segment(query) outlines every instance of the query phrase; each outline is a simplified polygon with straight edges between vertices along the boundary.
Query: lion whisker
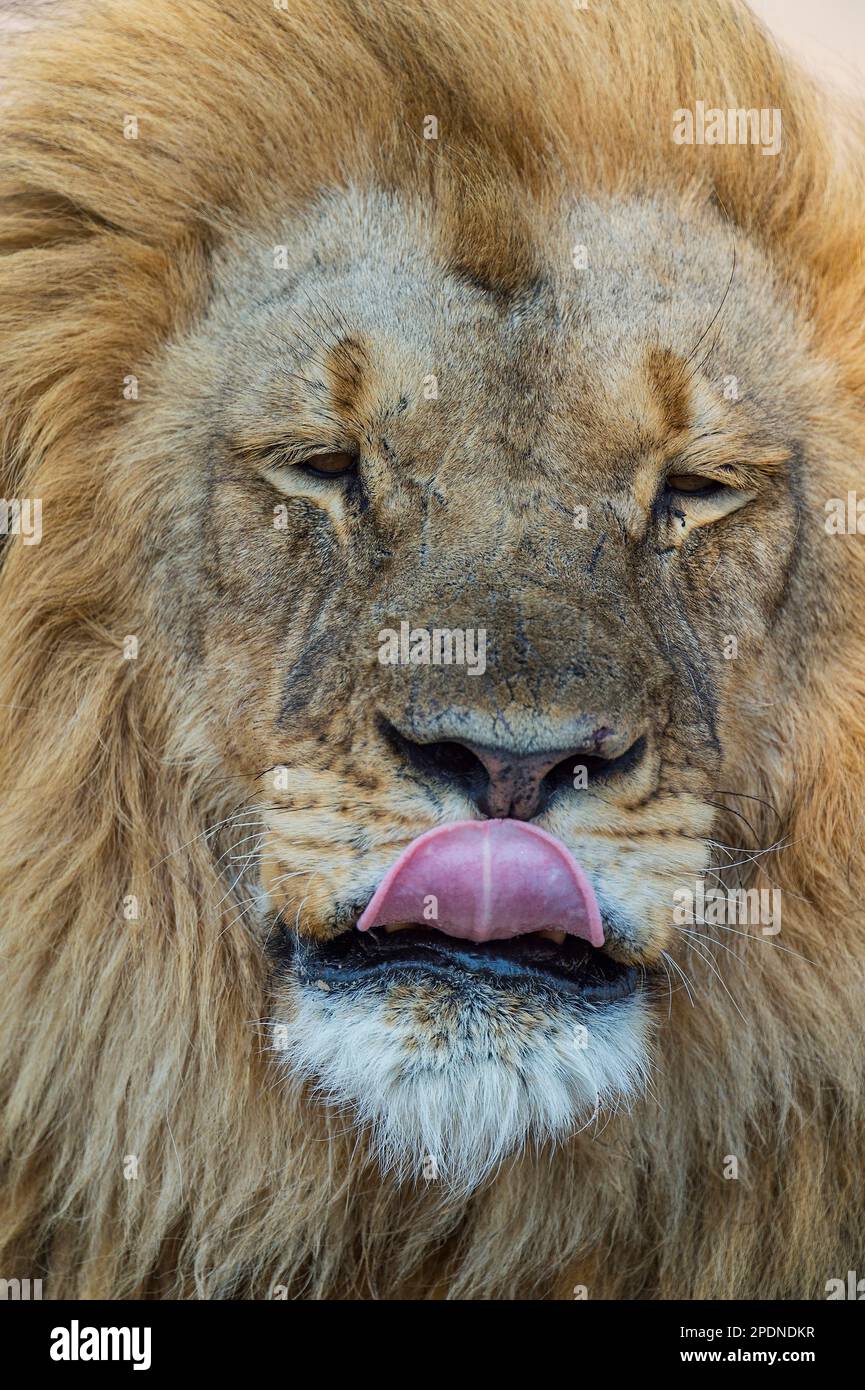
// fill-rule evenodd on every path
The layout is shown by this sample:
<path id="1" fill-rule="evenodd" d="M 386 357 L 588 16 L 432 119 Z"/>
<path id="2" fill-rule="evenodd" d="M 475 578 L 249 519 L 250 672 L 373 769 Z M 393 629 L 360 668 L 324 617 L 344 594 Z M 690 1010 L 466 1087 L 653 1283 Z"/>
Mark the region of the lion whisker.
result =
<path id="1" fill-rule="evenodd" d="M 662 951 L 661 956 L 677 973 L 682 980 L 692 1008 L 695 1006 L 695 1000 L 691 993 L 690 982 L 682 969 L 679 965 L 668 952 Z"/>
<path id="2" fill-rule="evenodd" d="M 729 998 L 731 1003 L 747 1027 L 747 1020 L 738 1005 L 733 995 L 723 978 L 711 953 L 706 954 L 690 940 L 689 946 L 704 962 L 716 977 Z M 682 928 L 686 933 L 688 929 Z"/>
<path id="3" fill-rule="evenodd" d="M 215 834 L 223 827 L 232 824 L 238 816 L 244 814 L 253 808 L 249 805 L 240 806 L 228 816 L 211 826 L 206 827 L 188 841 L 171 851 L 149 868 L 148 873 L 152 873 L 179 853 L 195 844 L 200 840 L 205 839 Z"/>
<path id="4" fill-rule="evenodd" d="M 741 930 L 722 923 L 707 924 L 740 936 L 750 941 L 758 942 L 772 947 L 778 950 L 794 955 L 808 964 L 819 968 L 819 962 L 807 957 L 802 953 L 791 948 L 783 945 L 771 937 L 748 931 Z M 724 945 L 718 941 L 717 945 Z"/>
<path id="5" fill-rule="evenodd" d="M 223 862 L 229 859 L 229 857 L 235 855 L 242 845 L 253 839 L 262 839 L 263 833 L 260 829 L 247 835 L 236 841 L 223 852 L 215 861 L 215 866 L 218 870 Z"/>
<path id="6" fill-rule="evenodd" d="M 711 794 L 715 796 L 731 796 L 735 798 L 752 800 L 766 807 L 776 818 L 780 822 L 782 819 L 781 815 L 773 803 L 765 799 L 754 794 L 730 790 L 716 789 Z"/>

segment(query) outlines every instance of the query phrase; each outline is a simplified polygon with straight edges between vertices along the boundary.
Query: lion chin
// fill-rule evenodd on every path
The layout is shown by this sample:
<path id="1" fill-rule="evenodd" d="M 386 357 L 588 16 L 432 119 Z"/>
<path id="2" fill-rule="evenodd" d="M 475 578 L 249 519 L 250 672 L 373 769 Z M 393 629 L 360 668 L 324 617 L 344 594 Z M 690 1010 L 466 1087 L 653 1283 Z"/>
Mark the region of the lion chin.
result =
<path id="1" fill-rule="evenodd" d="M 427 1181 L 459 1197 L 470 1193 L 495 1174 L 505 1160 L 529 1146 L 536 1148 L 566 1141 L 579 1129 L 597 1124 L 601 1115 L 629 1105 L 643 1090 L 647 1075 L 648 1014 L 638 998 L 620 1000 L 595 1018 L 593 1009 L 571 1011 L 537 999 L 529 1006 L 479 981 L 467 999 L 465 989 L 412 992 L 399 999 L 368 988 L 342 992 L 302 986 L 291 999 L 290 1022 L 270 1025 L 271 1044 L 289 1074 L 307 1078 L 327 1103 L 341 1108 L 367 1137 L 375 1163 L 399 1181 Z"/>
<path id="2" fill-rule="evenodd" d="M 738 0 L 589 4 L 563 0 L 106 0 L 38 9 L 42 25 L 10 42 L 0 88 L 0 1276 L 45 1279 L 45 1298 L 476 1298 L 698 1299 L 817 1298 L 862 1263 L 865 973 L 865 554 L 861 494 L 865 436 L 865 163 L 860 112 L 835 111 Z"/>

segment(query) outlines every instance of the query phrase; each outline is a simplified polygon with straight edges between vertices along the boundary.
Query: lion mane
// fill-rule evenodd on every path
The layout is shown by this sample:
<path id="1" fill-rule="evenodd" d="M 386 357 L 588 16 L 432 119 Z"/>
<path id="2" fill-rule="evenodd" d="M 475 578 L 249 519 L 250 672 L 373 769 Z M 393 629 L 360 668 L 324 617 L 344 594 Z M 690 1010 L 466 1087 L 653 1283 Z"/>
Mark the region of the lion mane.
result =
<path id="1" fill-rule="evenodd" d="M 848 402 L 843 418 L 826 420 L 825 496 L 845 496 L 865 448 L 865 167 L 861 124 L 835 109 L 778 51 L 747 9 L 731 0 L 679 0 L 655 24 L 638 3 L 594 3 L 585 11 L 559 0 L 289 0 L 273 7 L 257 0 L 104 0 L 11 45 L 0 110 L 0 379 L 3 497 L 43 499 L 43 544 L 5 543 L 0 670 L 0 862 L 2 989 L 0 1270 L 44 1279 L 47 1297 L 568 1298 L 581 1285 L 594 1297 L 824 1297 L 825 1280 L 848 1269 L 863 1232 L 865 934 L 862 794 L 865 783 L 865 582 L 861 538 L 847 537 L 839 585 L 817 597 L 807 632 L 811 674 L 794 709 L 765 704 L 767 759 L 752 820 L 759 844 L 778 847 L 753 880 L 785 889 L 783 948 L 733 941 L 711 968 L 694 956 L 695 1008 L 678 992 L 657 1043 L 653 1093 L 642 1106 L 552 1152 L 522 1154 L 472 1197 L 446 1199 L 431 1185 L 384 1182 L 342 1118 L 275 1077 L 262 1032 L 268 978 L 241 892 L 221 870 L 219 824 L 237 808 L 159 631 L 170 582 L 152 513 L 159 480 L 123 449 L 132 377 L 146 395 L 149 364 L 207 305 L 210 266 L 223 243 L 300 209 L 321 189 L 347 182 L 418 187 L 461 210 L 460 248 L 483 247 L 485 262 L 512 234 L 510 187 L 542 199 L 551 176 L 599 197 L 667 189 L 717 201 L 734 228 L 766 248 L 807 310 L 815 346 Z M 782 110 L 785 143 L 775 159 L 754 148 L 677 146 L 671 139 L 672 113 L 699 100 Z M 842 164 L 831 131 L 840 118 L 851 146 Z M 422 137 L 428 115 L 438 118 L 439 140 Z M 729 1155 L 738 1157 L 738 1181 L 723 1175 Z"/>

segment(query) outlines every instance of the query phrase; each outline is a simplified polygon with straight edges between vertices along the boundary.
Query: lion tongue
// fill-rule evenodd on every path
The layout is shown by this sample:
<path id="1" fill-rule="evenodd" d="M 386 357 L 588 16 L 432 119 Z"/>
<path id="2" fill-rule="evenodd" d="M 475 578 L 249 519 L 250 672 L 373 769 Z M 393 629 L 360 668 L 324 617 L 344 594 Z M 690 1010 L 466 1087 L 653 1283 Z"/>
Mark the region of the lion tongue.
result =
<path id="1" fill-rule="evenodd" d="M 549 929 L 562 930 L 600 947 L 604 940 L 598 905 L 586 875 L 564 845 L 553 836 L 529 824 L 513 820 L 461 821 L 438 827 L 415 838 L 389 870 L 357 923 L 359 930 L 398 923 L 427 924 L 451 936 L 481 942 Z"/>

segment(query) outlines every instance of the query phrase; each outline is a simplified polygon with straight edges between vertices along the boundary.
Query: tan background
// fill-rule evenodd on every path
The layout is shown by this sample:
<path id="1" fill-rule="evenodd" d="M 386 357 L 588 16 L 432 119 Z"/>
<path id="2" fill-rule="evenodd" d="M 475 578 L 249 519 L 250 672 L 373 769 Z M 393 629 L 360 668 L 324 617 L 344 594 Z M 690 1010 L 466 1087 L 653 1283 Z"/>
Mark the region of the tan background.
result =
<path id="1" fill-rule="evenodd" d="M 795 52 L 799 59 L 826 80 L 827 84 L 865 95 L 865 0 L 750 0 L 751 7 L 767 24 L 779 39 Z"/>

